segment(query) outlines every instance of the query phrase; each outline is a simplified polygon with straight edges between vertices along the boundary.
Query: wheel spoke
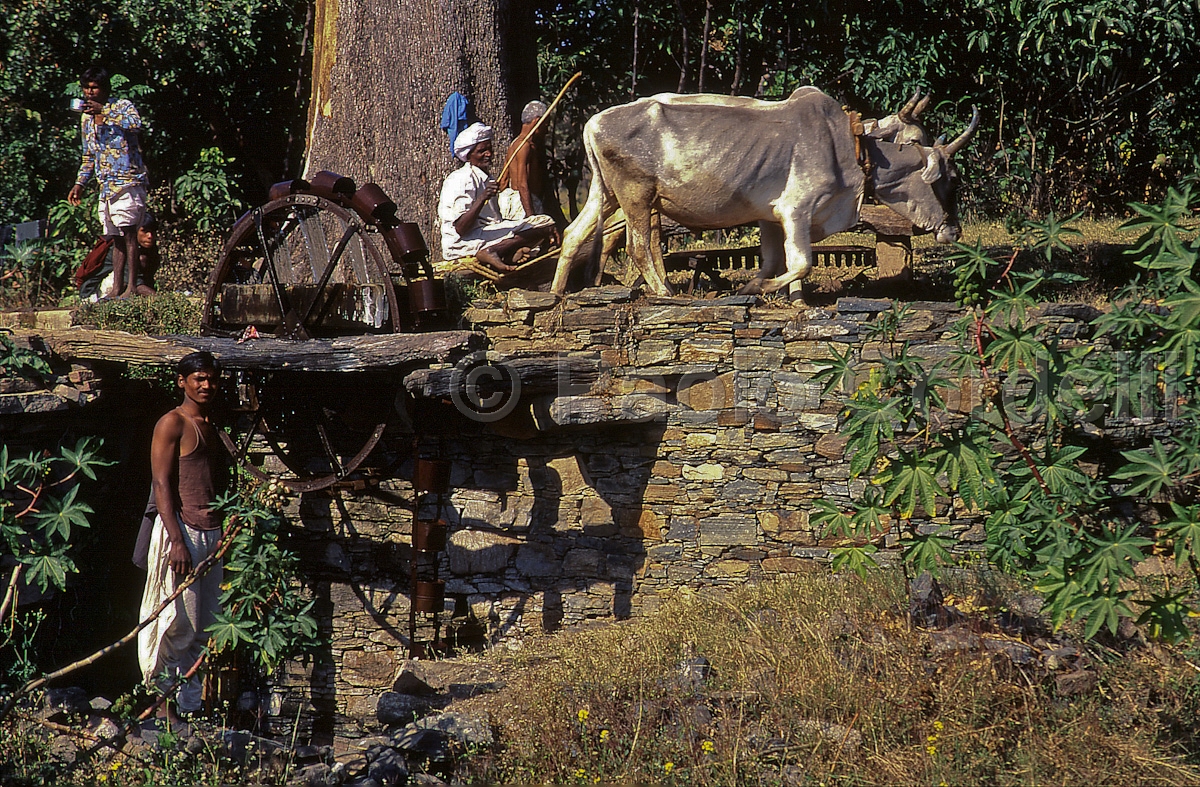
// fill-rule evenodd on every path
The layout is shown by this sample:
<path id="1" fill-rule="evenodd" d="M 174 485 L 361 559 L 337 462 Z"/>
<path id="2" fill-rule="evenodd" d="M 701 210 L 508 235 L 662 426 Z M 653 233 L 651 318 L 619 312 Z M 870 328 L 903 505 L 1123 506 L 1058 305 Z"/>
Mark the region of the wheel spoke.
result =
<path id="1" fill-rule="evenodd" d="M 254 217 L 257 234 L 264 257 L 264 264 L 267 268 L 268 276 L 273 287 L 277 302 L 282 314 L 287 315 L 290 310 L 287 296 L 284 290 L 274 263 L 273 257 L 267 244 L 262 224 L 262 209 L 255 209 Z"/>
<path id="2" fill-rule="evenodd" d="M 327 285 L 332 274 L 351 239 L 357 234 L 357 228 L 353 225 L 349 225 L 345 230 L 335 249 L 330 261 L 323 274 L 315 292 L 297 326 L 301 330 L 305 329 Z"/>

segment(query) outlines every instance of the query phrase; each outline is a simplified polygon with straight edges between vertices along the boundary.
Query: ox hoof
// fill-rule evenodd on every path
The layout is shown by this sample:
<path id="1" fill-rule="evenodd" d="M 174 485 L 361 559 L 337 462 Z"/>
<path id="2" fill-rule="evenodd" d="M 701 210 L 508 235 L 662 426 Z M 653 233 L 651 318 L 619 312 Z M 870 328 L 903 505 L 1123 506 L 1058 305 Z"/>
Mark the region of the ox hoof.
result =
<path id="1" fill-rule="evenodd" d="M 739 289 L 737 294 L 742 295 L 763 295 L 763 284 L 761 279 L 755 279 L 746 283 Z"/>

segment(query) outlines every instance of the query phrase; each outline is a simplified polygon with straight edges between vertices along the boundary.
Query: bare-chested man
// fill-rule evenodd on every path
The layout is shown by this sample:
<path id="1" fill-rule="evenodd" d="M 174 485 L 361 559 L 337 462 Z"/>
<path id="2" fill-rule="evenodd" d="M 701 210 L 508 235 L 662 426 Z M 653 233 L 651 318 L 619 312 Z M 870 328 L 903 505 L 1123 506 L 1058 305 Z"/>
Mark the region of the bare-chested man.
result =
<path id="1" fill-rule="evenodd" d="M 501 214 L 507 219 L 517 219 L 532 215 L 548 213 L 543 204 L 543 196 L 549 183 L 542 149 L 550 125 L 543 123 L 538 127 L 538 121 L 545 115 L 547 108 L 543 102 L 534 100 L 525 105 L 521 115 L 522 127 L 517 137 L 508 147 L 505 158 L 508 168 L 498 183 Z M 556 229 L 553 240 L 556 245 L 560 240 Z"/>
<path id="2" fill-rule="evenodd" d="M 229 457 L 209 417 L 220 386 L 220 370 L 214 357 L 206 351 L 187 355 L 176 365 L 177 384 L 184 394 L 183 403 L 160 418 L 154 430 L 151 453 L 154 494 L 158 512 L 150 540 L 147 581 L 141 607 L 141 619 L 145 620 L 199 563 L 217 549 L 223 523 L 222 515 L 211 507 L 229 484 Z M 186 590 L 139 634 L 139 660 L 145 681 L 152 685 L 165 673 L 170 679 L 187 672 L 197 661 L 208 639 L 205 631 L 219 613 L 222 566 L 218 563 Z M 201 680 L 196 674 L 181 685 L 177 699 L 178 708 L 186 714 L 201 709 Z"/>

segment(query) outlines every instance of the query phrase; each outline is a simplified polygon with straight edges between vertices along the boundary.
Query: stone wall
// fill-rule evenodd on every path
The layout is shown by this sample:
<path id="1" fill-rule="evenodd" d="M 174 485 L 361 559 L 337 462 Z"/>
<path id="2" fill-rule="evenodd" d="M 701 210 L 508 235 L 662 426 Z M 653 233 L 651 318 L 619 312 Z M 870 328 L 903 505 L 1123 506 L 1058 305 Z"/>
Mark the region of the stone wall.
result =
<path id="1" fill-rule="evenodd" d="M 833 353 L 852 349 L 862 358 L 864 375 L 888 348 L 872 329 L 890 301 L 843 298 L 831 307 L 764 307 L 751 298 L 633 300 L 628 289 L 600 287 L 558 301 L 546 294 L 512 290 L 499 303 L 477 304 L 465 317 L 489 337 L 493 361 L 566 356 L 596 361 L 600 380 L 584 391 L 563 378 L 560 389 L 523 398 L 509 416 L 489 424 L 465 416 L 451 402 L 418 401 L 415 420 L 417 454 L 453 460 L 449 505 L 450 544 L 441 558 L 440 575 L 447 579 L 447 615 L 457 636 L 493 643 L 514 643 L 527 634 L 648 612 L 684 585 L 701 591 L 804 570 L 827 558 L 828 544 L 808 519 L 814 498 L 850 502 L 849 475 L 837 429 L 841 398 L 824 396 L 813 375 Z M 273 709 L 287 718 L 308 693 L 326 732 L 352 736 L 371 728 L 374 704 L 406 654 L 412 493 L 411 458 L 398 463 L 391 479 L 363 492 L 310 495 L 292 505 L 303 526 L 293 541 L 321 600 L 320 610 L 333 636 L 332 650 L 279 689 Z M 925 358 L 942 358 L 953 349 L 948 328 L 962 313 L 951 304 L 916 301 L 895 338 Z M 1094 309 L 1052 305 L 1041 315 L 1066 344 L 1087 339 Z M 978 522 L 952 514 L 938 521 L 956 530 L 965 549 L 982 537 Z M 410 435 L 398 435 L 392 446 L 413 442 Z"/>

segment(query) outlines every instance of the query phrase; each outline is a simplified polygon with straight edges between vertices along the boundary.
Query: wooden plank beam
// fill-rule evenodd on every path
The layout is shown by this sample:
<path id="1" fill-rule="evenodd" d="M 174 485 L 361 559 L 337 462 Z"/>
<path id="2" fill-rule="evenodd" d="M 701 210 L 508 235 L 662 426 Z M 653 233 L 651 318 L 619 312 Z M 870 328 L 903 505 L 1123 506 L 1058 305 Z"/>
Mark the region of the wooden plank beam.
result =
<path id="1" fill-rule="evenodd" d="M 230 338 L 183 336 L 150 337 L 105 330 L 70 329 L 59 331 L 24 332 L 32 346 L 41 345 L 63 358 L 113 361 L 152 365 L 173 365 L 188 353 L 208 349 L 229 369 L 324 371 L 346 372 L 451 362 L 474 350 L 484 348 L 486 337 L 482 333 L 466 331 L 371 335 L 298 341 L 270 338 L 253 339 L 242 343 Z"/>

